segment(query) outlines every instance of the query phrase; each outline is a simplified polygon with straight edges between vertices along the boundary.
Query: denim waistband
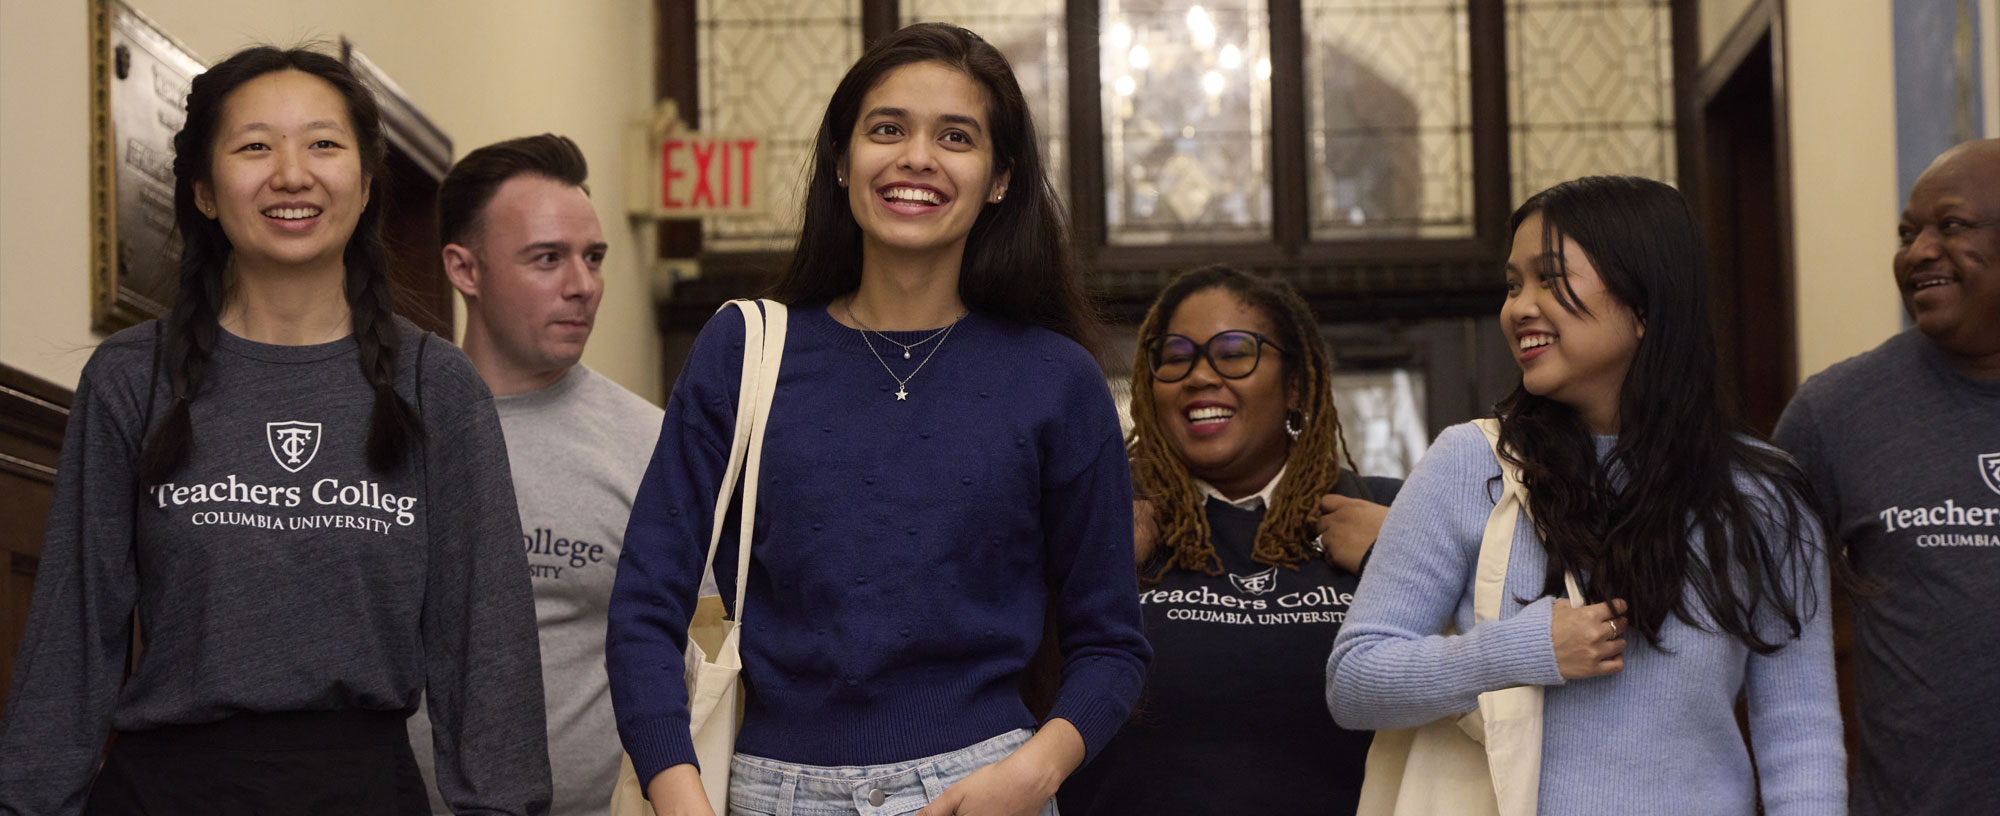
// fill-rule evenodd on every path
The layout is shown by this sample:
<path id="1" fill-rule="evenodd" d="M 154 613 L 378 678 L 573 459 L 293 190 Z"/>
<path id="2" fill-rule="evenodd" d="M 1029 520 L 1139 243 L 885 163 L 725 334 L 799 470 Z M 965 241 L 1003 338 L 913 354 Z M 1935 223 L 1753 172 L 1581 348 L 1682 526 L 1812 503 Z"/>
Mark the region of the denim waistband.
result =
<path id="1" fill-rule="evenodd" d="M 883 816 L 913 812 L 942 794 L 945 788 L 983 767 L 1006 757 L 1032 737 L 1031 729 L 1016 729 L 957 751 L 896 763 L 862 766 L 818 766 L 789 763 L 738 753 L 732 761 L 730 791 L 731 809 L 788 816 L 811 816 L 815 814 L 858 813 L 864 816 Z"/>

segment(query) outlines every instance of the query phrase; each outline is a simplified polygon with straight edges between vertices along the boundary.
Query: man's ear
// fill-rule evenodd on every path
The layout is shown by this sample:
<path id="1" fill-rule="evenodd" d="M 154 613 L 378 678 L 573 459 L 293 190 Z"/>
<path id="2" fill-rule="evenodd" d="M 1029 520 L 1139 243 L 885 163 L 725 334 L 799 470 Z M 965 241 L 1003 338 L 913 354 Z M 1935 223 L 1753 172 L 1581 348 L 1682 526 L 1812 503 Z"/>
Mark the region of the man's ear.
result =
<path id="1" fill-rule="evenodd" d="M 478 297 L 480 271 L 477 257 L 473 250 L 460 244 L 447 244 L 442 251 L 442 259 L 447 276 L 453 286 L 460 294 L 469 299 Z"/>

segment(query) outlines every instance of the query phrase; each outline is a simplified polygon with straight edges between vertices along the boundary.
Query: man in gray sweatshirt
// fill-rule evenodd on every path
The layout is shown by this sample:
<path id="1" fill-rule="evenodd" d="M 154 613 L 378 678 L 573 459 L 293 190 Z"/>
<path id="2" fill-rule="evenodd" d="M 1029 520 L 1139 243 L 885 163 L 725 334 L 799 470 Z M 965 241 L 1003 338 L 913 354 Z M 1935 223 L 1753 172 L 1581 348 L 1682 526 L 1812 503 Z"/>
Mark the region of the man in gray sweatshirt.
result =
<path id="1" fill-rule="evenodd" d="M 604 289 L 600 265 L 608 248 L 586 188 L 587 163 L 575 144 L 563 136 L 543 135 L 497 143 L 469 153 L 446 176 L 439 193 L 438 213 L 446 272 L 465 300 L 468 320 L 462 348 L 494 395 L 518 498 L 522 539 L 532 580 L 540 640 L 549 747 L 555 794 L 552 815 L 606 815 L 622 758 L 604 668 L 606 612 L 627 518 L 660 429 L 663 411 L 579 363 Z M 423 717 L 413 717 L 412 742 L 423 747 L 430 737 Z M 433 811 L 445 813 L 433 790 Z"/>
<path id="2" fill-rule="evenodd" d="M 1816 490 L 1828 527 L 1863 579 L 1880 589 L 1854 603 L 1854 673 L 1860 743 L 1855 754 L 1850 811 L 1857 816 L 1919 816 L 2000 812 L 2000 707 L 2000 497 L 2000 140 L 1963 143 L 1940 156 L 1917 181 L 1901 220 L 1893 275 L 1915 325 L 1872 350 L 1831 367 L 1805 382 L 1777 425 L 1775 441 L 1796 457 Z"/>

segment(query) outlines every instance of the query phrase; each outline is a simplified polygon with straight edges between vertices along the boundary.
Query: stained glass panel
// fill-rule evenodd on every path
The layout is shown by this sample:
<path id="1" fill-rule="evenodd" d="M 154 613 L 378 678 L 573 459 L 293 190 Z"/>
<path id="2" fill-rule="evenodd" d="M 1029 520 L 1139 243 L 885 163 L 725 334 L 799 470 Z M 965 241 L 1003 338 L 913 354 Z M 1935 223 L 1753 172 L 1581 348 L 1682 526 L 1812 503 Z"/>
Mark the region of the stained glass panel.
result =
<path id="1" fill-rule="evenodd" d="M 947 22 L 966 28 L 995 46 L 1010 62 L 1041 139 L 1043 162 L 1050 181 L 1059 194 L 1067 188 L 1065 155 L 1068 70 L 1064 38 L 1064 0 L 1017 0 L 1000 4 L 987 0 L 905 0 L 899 5 L 903 24 L 928 21 Z"/>
<path id="2" fill-rule="evenodd" d="M 1675 182 L 1671 4 L 1666 0 L 1509 0 L 1507 12 L 1513 199 L 1515 203 L 1558 182 L 1593 174 L 1628 174 Z"/>
<path id="3" fill-rule="evenodd" d="M 1112 244 L 1196 243 L 1264 240 L 1271 231 L 1269 14 L 1263 0 L 1104 0 L 1099 23 L 1101 93 L 1105 142 L 1107 238 Z"/>
<path id="4" fill-rule="evenodd" d="M 756 183 L 755 194 L 771 205 L 766 214 L 719 216 L 704 219 L 704 248 L 710 251 L 788 250 L 794 245 L 801 220 L 799 209 L 815 132 L 827 101 L 842 75 L 861 54 L 860 0 L 700 0 L 697 7 L 701 130 L 764 136 L 771 172 Z"/>
<path id="5" fill-rule="evenodd" d="M 1315 240 L 1464 237 L 1473 233 L 1473 183 L 1468 18 L 1465 0 L 1306 0 L 1304 4 L 1311 227 Z"/>
<path id="6" fill-rule="evenodd" d="M 1331 372 L 1329 377 L 1336 408 L 1340 415 L 1345 440 L 1362 475 L 1406 478 L 1428 447 L 1431 436 L 1424 418 L 1425 394 L 1424 370 L 1396 368 L 1375 370 L 1344 370 Z"/>

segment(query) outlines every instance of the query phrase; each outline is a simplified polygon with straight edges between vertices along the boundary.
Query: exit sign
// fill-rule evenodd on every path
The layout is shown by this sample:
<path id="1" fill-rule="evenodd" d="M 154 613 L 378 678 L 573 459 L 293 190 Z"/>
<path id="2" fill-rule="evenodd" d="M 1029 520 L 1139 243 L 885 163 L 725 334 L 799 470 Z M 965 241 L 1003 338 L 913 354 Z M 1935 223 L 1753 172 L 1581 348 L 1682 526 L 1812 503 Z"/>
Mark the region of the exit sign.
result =
<path id="1" fill-rule="evenodd" d="M 762 183 L 768 164 L 765 140 L 758 136 L 699 132 L 685 128 L 678 118 L 676 105 L 671 100 L 663 102 L 651 121 L 635 128 L 631 143 L 633 175 L 628 184 L 633 215 L 663 219 L 691 218 L 710 215 L 760 213 L 767 209 Z"/>

